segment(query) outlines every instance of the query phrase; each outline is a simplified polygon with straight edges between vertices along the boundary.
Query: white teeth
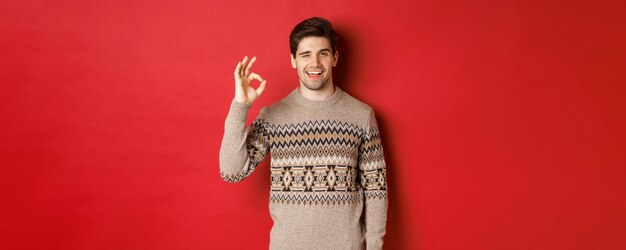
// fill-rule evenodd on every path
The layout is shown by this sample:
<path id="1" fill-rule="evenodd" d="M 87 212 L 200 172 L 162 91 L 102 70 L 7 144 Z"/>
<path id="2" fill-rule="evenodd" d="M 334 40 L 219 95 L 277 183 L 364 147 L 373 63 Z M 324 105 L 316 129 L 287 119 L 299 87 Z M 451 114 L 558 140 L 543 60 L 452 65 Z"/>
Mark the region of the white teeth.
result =
<path id="1" fill-rule="evenodd" d="M 318 71 L 307 71 L 308 74 L 317 75 L 319 75 L 323 73 L 319 71 Z"/>

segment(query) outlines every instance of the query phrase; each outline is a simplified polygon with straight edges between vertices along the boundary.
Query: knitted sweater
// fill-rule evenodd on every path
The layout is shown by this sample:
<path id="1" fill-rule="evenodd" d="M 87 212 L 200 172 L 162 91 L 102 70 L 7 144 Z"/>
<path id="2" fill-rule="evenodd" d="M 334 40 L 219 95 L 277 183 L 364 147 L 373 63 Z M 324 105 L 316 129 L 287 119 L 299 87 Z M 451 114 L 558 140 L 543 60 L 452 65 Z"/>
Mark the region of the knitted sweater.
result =
<path id="1" fill-rule="evenodd" d="M 337 88 L 331 97 L 322 101 L 314 101 L 301 96 L 297 88 L 286 97 L 272 106 L 262 108 L 260 113 L 250 126 L 246 128 L 246 119 L 250 105 L 233 101 L 225 123 L 225 130 L 220 152 L 220 173 L 225 182 L 239 182 L 251 174 L 267 155 L 271 152 L 271 167 L 270 213 L 274 223 L 270 233 L 270 249 L 362 249 L 365 241 L 368 249 L 382 249 L 387 213 L 387 187 L 384 157 L 374 112 L 370 107 Z"/>

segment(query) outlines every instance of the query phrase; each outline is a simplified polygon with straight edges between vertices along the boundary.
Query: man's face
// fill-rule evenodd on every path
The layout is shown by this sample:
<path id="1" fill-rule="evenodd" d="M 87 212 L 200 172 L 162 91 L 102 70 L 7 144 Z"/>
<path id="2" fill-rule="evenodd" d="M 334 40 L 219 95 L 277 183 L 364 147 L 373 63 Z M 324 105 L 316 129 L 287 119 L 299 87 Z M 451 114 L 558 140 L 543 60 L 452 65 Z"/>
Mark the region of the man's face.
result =
<path id="1" fill-rule="evenodd" d="M 319 90 L 331 83 L 332 83 L 332 67 L 336 66 L 338 58 L 338 54 L 336 51 L 333 55 L 330 43 L 326 37 L 304 37 L 298 45 L 295 57 L 292 54 L 291 59 L 292 67 L 297 70 L 301 83 L 307 88 L 311 90 Z"/>

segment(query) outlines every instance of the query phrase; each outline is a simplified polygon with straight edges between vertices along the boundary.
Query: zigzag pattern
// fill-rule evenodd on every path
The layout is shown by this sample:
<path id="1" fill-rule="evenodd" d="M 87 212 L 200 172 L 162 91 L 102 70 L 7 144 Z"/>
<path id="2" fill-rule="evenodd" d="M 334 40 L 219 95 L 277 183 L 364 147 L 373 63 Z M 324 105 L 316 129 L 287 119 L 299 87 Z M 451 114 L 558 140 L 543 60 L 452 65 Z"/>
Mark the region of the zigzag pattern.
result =
<path id="1" fill-rule="evenodd" d="M 364 130 L 352 124 L 334 121 L 322 120 L 324 121 L 312 121 L 303 123 L 295 124 L 277 125 L 272 128 L 272 136 L 273 138 L 271 148 L 281 148 L 297 146 L 305 146 L 328 145 L 336 144 L 354 147 L 358 147 Z"/>
<path id="2" fill-rule="evenodd" d="M 361 168 L 369 170 L 385 168 L 385 164 L 383 150 L 378 129 L 375 127 L 369 130 L 369 133 L 366 133 L 364 137 L 361 145 L 359 148 L 359 164 Z"/>
<path id="3" fill-rule="evenodd" d="M 383 200 L 387 199 L 387 191 L 385 190 L 379 190 L 367 191 L 367 189 L 364 193 L 364 197 L 367 199 L 378 199 Z"/>
<path id="4" fill-rule="evenodd" d="M 348 145 L 316 145 L 314 146 L 304 147 L 296 146 L 298 147 L 282 148 L 277 148 L 272 151 L 272 156 L 280 158 L 289 158 L 295 156 L 300 156 L 315 157 L 333 155 L 341 156 L 344 155 L 357 155 L 357 147 L 348 147 Z"/>
<path id="5" fill-rule="evenodd" d="M 239 182 L 251 174 L 251 172 L 242 173 L 235 175 L 228 175 L 222 172 L 220 172 L 221 178 L 226 182 Z"/>
<path id="6" fill-rule="evenodd" d="M 256 119 L 249 128 L 247 140 L 247 145 L 248 154 L 250 158 L 250 164 L 251 168 L 258 166 L 263 160 L 267 154 L 269 150 L 268 146 L 270 141 L 270 124 L 264 120 L 260 119 Z"/>
<path id="7" fill-rule="evenodd" d="M 270 193 L 270 201 L 274 203 L 288 204 L 299 205 L 334 205 L 357 204 L 363 200 L 363 196 L 361 192 L 315 192 L 311 193 L 293 192 L 281 192 L 275 191 Z"/>
<path id="8" fill-rule="evenodd" d="M 220 172 L 222 179 L 227 182 L 238 182 L 248 177 L 263 160 L 269 151 L 268 145 L 270 140 L 269 123 L 261 119 L 257 119 L 249 126 L 247 133 L 246 142 L 248 154 L 247 165 L 242 171 L 234 175 L 230 175 Z"/>
<path id="9" fill-rule="evenodd" d="M 230 176 L 221 176 L 228 181 L 240 181 L 250 175 L 266 156 L 271 148 L 271 183 L 270 202 L 285 204 L 324 205 L 333 205 L 356 204 L 364 199 L 386 199 L 386 175 L 384 159 L 380 138 L 377 128 L 364 129 L 352 124 L 333 121 L 312 121 L 298 124 L 280 125 L 273 125 L 262 119 L 256 119 L 248 129 L 246 144 L 249 157 L 247 167 L 238 174 Z"/>
<path id="10" fill-rule="evenodd" d="M 322 120 L 324 121 L 312 121 L 298 124 L 276 125 L 272 127 L 271 137 L 272 165 L 279 166 L 313 165 L 326 164 L 332 164 L 353 165 L 357 164 L 358 148 L 362 140 L 364 130 L 357 126 L 352 124 L 334 121 Z"/>
<path id="11" fill-rule="evenodd" d="M 323 164 L 340 165 L 356 165 L 357 160 L 353 157 L 349 156 L 320 156 L 318 157 L 298 157 L 278 159 L 272 159 L 272 166 L 276 166 L 283 167 L 299 165 L 319 165 Z"/>

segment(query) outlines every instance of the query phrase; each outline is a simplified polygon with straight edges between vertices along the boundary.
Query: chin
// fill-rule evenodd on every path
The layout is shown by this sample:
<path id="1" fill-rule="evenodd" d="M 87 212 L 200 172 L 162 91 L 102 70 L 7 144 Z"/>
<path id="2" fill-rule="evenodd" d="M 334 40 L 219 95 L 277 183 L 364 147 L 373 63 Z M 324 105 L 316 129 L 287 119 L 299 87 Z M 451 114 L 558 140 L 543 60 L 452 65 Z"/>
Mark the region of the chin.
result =
<path id="1" fill-rule="evenodd" d="M 319 90 L 325 87 L 326 85 L 326 83 L 322 83 L 316 84 L 306 83 L 305 81 L 304 86 L 307 88 L 311 90 Z"/>

